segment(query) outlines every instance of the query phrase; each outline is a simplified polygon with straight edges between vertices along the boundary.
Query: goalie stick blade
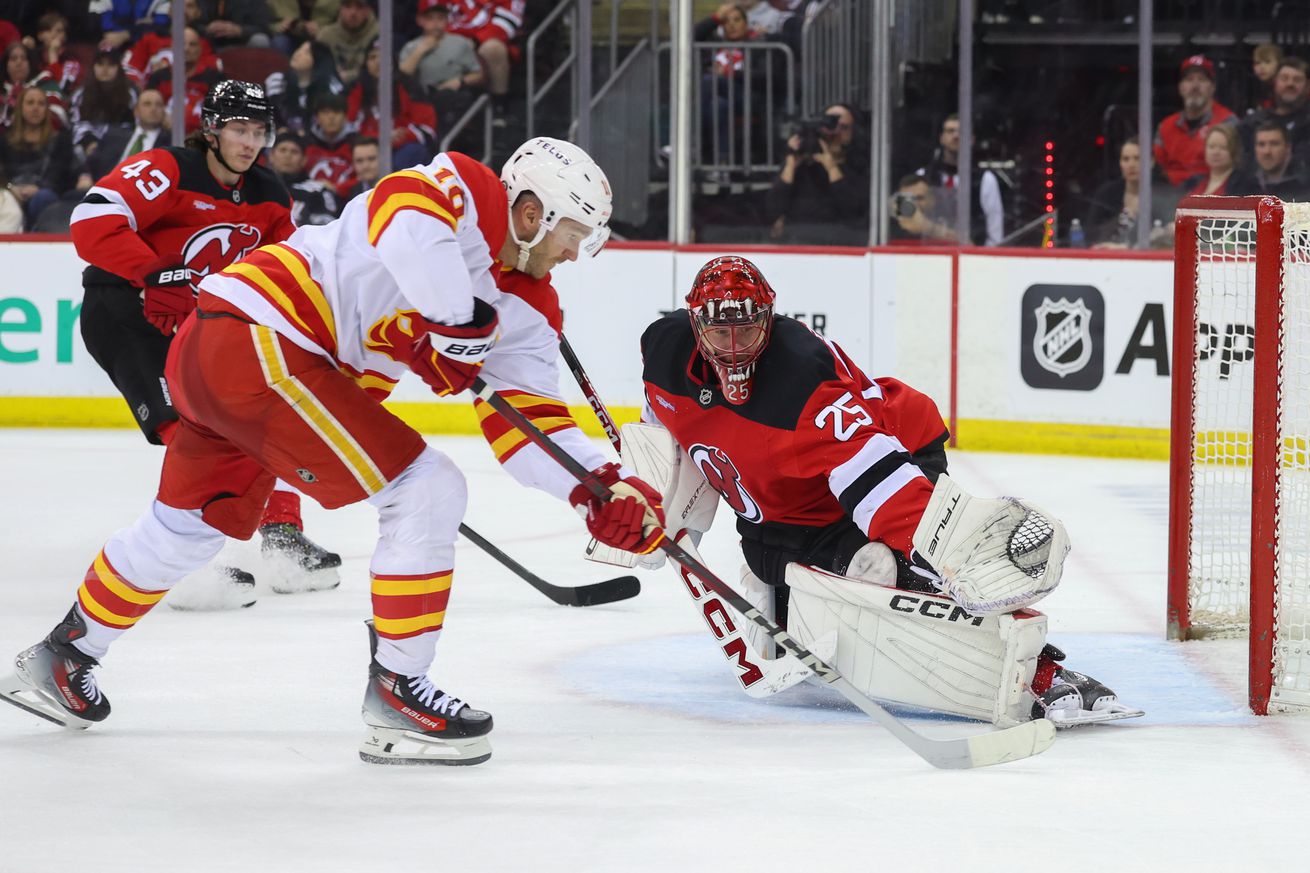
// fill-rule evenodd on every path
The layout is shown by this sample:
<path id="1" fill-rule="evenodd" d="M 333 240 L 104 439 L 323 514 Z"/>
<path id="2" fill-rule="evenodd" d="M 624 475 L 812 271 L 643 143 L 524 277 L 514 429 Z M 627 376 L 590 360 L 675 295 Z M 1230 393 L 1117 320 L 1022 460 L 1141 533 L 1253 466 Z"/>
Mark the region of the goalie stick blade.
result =
<path id="1" fill-rule="evenodd" d="M 970 763 L 953 769 L 977 768 L 1014 761 L 1037 755 L 1049 748 L 1054 742 L 1056 732 L 1054 724 L 1043 717 L 1003 730 L 973 736 L 966 739 Z"/>
<path id="2" fill-rule="evenodd" d="M 634 576 L 623 576 L 601 582 L 574 587 L 566 587 L 554 586 L 558 592 L 566 592 L 565 599 L 556 600 L 562 604 L 582 607 L 607 604 L 633 598 L 640 593 L 640 581 Z"/>
<path id="3" fill-rule="evenodd" d="M 755 664 L 762 674 L 762 679 L 742 688 L 752 698 L 760 699 L 771 696 L 786 690 L 814 675 L 814 671 L 808 667 L 793 655 L 783 652 L 781 656 L 772 660 L 757 658 Z M 835 653 L 837 636 L 835 632 L 830 632 L 811 644 L 810 651 L 822 660 L 826 661 L 832 658 Z"/>

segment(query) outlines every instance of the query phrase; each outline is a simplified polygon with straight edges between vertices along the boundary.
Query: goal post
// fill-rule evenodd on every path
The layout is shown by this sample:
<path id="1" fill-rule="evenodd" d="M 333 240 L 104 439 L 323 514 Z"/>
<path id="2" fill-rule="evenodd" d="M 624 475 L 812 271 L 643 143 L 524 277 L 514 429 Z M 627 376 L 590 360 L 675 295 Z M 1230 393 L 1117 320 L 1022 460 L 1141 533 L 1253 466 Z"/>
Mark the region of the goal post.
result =
<path id="1" fill-rule="evenodd" d="M 1249 636 L 1249 702 L 1253 712 L 1310 710 L 1310 653 L 1306 631 L 1310 620 L 1310 204 L 1285 204 L 1272 197 L 1196 197 L 1184 198 L 1176 213 L 1167 632 L 1171 639 Z"/>

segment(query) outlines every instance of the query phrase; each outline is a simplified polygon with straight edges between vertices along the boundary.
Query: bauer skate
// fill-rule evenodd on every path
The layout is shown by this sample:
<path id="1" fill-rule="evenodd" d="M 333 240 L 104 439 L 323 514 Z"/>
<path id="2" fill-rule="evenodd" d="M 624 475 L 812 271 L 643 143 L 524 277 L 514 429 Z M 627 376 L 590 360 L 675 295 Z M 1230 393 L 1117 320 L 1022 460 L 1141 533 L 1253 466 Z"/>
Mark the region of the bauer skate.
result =
<path id="1" fill-rule="evenodd" d="M 328 551 L 307 538 L 301 529 L 289 522 L 264 524 L 259 529 L 261 536 L 261 555 L 269 567 L 268 585 L 275 593 L 286 594 L 335 589 L 341 584 L 338 569 L 341 565 L 340 555 Z"/>
<path id="2" fill-rule="evenodd" d="M 1066 655 L 1055 646 L 1047 644 L 1038 659 L 1038 665 L 1031 688 L 1036 698 L 1031 711 L 1033 719 L 1045 717 L 1061 729 L 1143 716 L 1144 711 L 1126 706 L 1120 702 L 1114 692 L 1095 679 L 1061 666 L 1058 662 L 1063 661 Z"/>
<path id="3" fill-rule="evenodd" d="M 484 762 L 491 757 L 491 747 L 487 736 L 494 726 L 491 714 L 478 710 L 436 688 L 426 675 L 412 676 L 400 675 L 381 666 L 376 660 L 377 636 L 373 624 L 367 621 L 372 657 L 369 670 L 369 681 L 362 708 L 362 717 L 368 729 L 359 754 L 365 762 L 379 764 L 420 764 L 471 765 Z"/>
<path id="4" fill-rule="evenodd" d="M 85 624 L 75 605 L 64 620 L 51 631 L 44 641 L 23 651 L 15 658 L 15 673 L 0 679 L 0 698 L 32 714 L 70 729 L 82 730 L 108 717 L 111 709 L 109 701 L 99 689 L 91 672 L 100 662 L 72 646 L 72 641 L 86 635 Z"/>

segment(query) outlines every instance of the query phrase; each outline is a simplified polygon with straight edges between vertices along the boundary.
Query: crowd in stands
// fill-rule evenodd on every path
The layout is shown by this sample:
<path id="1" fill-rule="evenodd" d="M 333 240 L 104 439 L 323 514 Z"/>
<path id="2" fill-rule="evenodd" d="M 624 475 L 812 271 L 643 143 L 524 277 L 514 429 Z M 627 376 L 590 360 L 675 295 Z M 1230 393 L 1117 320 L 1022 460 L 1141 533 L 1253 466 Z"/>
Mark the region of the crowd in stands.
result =
<path id="1" fill-rule="evenodd" d="M 276 109 L 277 143 L 266 158 L 289 185 L 301 223 L 323 223 L 336 216 L 349 198 L 377 182 L 381 147 L 390 147 L 393 167 L 428 161 L 438 148 L 439 132 L 452 126 L 483 92 L 490 94 L 497 127 L 503 126 L 512 65 L 517 62 L 527 0 L 398 0 L 394 5 L 397 55 L 393 60 L 392 130 L 379 130 L 378 82 L 382 62 L 376 4 L 371 0 L 185 0 L 183 115 L 187 134 L 199 128 L 201 103 L 214 84 L 234 73 L 224 68 L 224 56 L 253 51 L 272 73 L 259 77 Z M 0 43 L 5 59 L 0 100 L 0 233 L 63 232 L 74 204 L 95 181 L 131 155 L 171 143 L 174 63 L 169 3 L 152 0 L 103 0 L 78 20 L 75 3 L 42 12 L 39 4 L 18 4 L 17 21 L 0 19 Z M 73 25 L 87 40 L 70 44 Z"/>

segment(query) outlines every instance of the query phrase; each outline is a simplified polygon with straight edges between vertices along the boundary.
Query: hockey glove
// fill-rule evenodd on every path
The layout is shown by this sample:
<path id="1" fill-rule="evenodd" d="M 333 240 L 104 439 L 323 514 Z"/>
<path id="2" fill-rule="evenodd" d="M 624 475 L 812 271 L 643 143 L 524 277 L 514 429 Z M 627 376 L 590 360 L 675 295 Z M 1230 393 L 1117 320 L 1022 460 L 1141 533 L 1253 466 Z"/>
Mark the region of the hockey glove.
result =
<path id="1" fill-rule="evenodd" d="M 166 336 L 172 336 L 179 325 L 196 306 L 196 297 L 190 285 L 190 271 L 179 254 L 171 253 L 161 255 L 144 266 L 138 275 L 138 283 L 143 289 L 143 312 L 147 321 Z"/>
<path id="2" fill-rule="evenodd" d="M 498 315 L 494 307 L 480 299 L 475 299 L 473 319 L 468 323 L 452 326 L 430 322 L 415 312 L 401 313 L 383 320 L 371 329 L 365 347 L 405 364 L 440 396 L 457 394 L 467 390 L 478 376 L 484 360 L 499 339 Z"/>
<path id="3" fill-rule="evenodd" d="M 578 485 L 570 495 L 570 502 L 585 518 L 588 530 L 600 542 L 608 546 L 643 555 L 654 550 L 663 539 L 665 519 L 661 495 L 644 481 L 634 476 L 624 476 L 618 464 L 608 463 L 592 472 L 609 488 L 614 496 L 606 500 L 596 497 L 584 486 Z"/>

